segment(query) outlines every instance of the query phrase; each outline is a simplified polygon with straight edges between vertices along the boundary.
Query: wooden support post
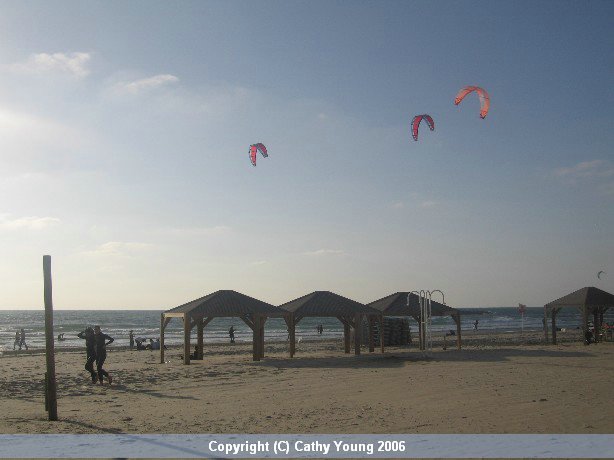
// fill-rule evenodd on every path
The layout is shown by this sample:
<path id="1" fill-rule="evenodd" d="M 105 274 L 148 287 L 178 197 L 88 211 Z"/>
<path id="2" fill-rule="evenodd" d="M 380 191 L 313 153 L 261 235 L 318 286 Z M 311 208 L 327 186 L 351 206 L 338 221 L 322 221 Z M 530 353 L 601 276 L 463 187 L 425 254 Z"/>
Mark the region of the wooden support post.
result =
<path id="1" fill-rule="evenodd" d="M 48 413 L 48 420 L 53 421 L 58 421 L 57 406 L 57 393 L 55 369 L 54 344 L 53 319 L 52 285 L 51 268 L 51 256 L 44 254 L 43 259 L 44 285 L 45 323 L 46 351 L 46 406 Z"/>
<path id="2" fill-rule="evenodd" d="M 201 316 L 197 320 L 197 347 L 198 347 L 196 355 L 196 359 L 201 360 L 203 359 L 204 334 L 204 320 Z"/>
<path id="3" fill-rule="evenodd" d="M 351 350 L 350 339 L 350 327 L 348 323 L 344 321 L 344 353 L 349 354 Z"/>
<path id="4" fill-rule="evenodd" d="M 373 325 L 374 318 L 370 315 L 366 318 L 368 318 L 368 331 L 369 337 L 368 335 L 369 352 L 374 352 L 374 323 Z"/>
<path id="5" fill-rule="evenodd" d="M 420 314 L 418 321 L 418 325 L 419 345 L 419 350 L 424 350 L 423 337 L 422 324 L 421 320 L 421 316 Z"/>
<path id="6" fill-rule="evenodd" d="M 361 351 L 362 324 L 362 316 L 359 312 L 355 315 L 354 326 L 354 341 L 355 355 L 360 355 Z"/>
<path id="7" fill-rule="evenodd" d="M 260 329 L 260 354 L 261 358 L 265 358 L 265 332 L 264 334 L 265 325 L 267 318 L 268 317 L 263 317 L 261 318 Z"/>
<path id="8" fill-rule="evenodd" d="M 295 330 L 296 326 L 294 314 L 292 314 L 289 319 L 289 323 L 290 345 L 290 358 L 294 357 L 296 351 L 295 340 Z"/>
<path id="9" fill-rule="evenodd" d="M 588 331 L 588 312 L 585 304 L 582 309 L 582 318 L 583 322 L 582 326 L 583 336 L 583 340 L 586 340 L 586 335 Z"/>
<path id="10" fill-rule="evenodd" d="M 557 340 L 556 335 L 557 335 L 556 326 L 556 319 L 557 309 L 553 308 L 551 312 L 552 320 L 552 342 L 555 346 L 557 344 Z"/>
<path id="11" fill-rule="evenodd" d="M 547 308 L 544 304 L 544 337 L 546 340 L 546 345 L 549 343 L 548 338 L 548 306 Z"/>
<path id="12" fill-rule="evenodd" d="M 260 349 L 260 324 L 261 320 L 259 316 L 255 315 L 253 319 L 253 361 L 260 361 L 261 356 Z"/>
<path id="13" fill-rule="evenodd" d="M 379 315 L 379 335 L 381 352 L 382 354 L 385 352 L 384 331 L 384 318 L 382 314 L 380 317 Z"/>
<path id="14" fill-rule="evenodd" d="M 183 322 L 184 320 L 184 364 L 189 366 L 190 362 L 190 342 L 191 328 L 190 319 L 187 313 L 184 313 Z"/>
<path id="15" fill-rule="evenodd" d="M 599 342 L 600 327 L 599 318 L 599 314 L 597 309 L 596 308 L 593 312 L 594 335 L 594 341 L 595 343 Z"/>
<path id="16" fill-rule="evenodd" d="M 165 344 L 164 346 L 165 326 L 165 317 L 163 313 L 161 315 L 160 336 L 160 364 L 164 364 L 164 350 Z"/>

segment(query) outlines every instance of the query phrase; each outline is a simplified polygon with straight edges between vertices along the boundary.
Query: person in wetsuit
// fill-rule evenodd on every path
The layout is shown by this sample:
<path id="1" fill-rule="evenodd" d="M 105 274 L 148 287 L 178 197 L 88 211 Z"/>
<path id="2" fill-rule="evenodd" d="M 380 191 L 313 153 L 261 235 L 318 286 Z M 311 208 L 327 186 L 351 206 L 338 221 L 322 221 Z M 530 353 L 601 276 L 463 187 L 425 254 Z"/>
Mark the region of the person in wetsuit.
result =
<path id="1" fill-rule="evenodd" d="M 87 358 L 85 368 L 91 375 L 92 383 L 97 383 L 97 374 L 93 368 L 93 364 L 96 359 L 96 347 L 94 337 L 94 331 L 91 327 L 87 327 L 86 329 L 78 334 L 78 337 L 86 340 L 86 354 Z"/>
<path id="2" fill-rule="evenodd" d="M 103 382 L 103 377 L 106 376 L 110 385 L 112 382 L 112 378 L 110 374 L 102 368 L 105 360 L 106 360 L 106 346 L 112 343 L 114 340 L 113 338 L 101 332 L 100 326 L 94 326 L 94 338 L 96 349 L 96 363 L 99 383 L 102 384 Z"/>

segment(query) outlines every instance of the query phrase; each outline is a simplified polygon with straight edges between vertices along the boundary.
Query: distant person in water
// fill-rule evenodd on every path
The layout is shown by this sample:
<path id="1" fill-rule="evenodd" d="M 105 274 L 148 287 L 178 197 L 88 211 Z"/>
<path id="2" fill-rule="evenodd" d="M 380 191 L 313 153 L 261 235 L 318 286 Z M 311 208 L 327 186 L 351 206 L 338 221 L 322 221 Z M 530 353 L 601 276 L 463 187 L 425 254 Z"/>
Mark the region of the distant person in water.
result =
<path id="1" fill-rule="evenodd" d="M 133 330 L 130 330 L 129 335 L 130 350 L 134 348 L 134 335 Z"/>
<path id="2" fill-rule="evenodd" d="M 322 335 L 323 331 L 323 327 L 322 324 L 319 324 L 317 328 L 318 334 L 321 335 Z"/>
<path id="3" fill-rule="evenodd" d="M 21 350 L 23 345 L 24 347 L 25 345 L 25 349 L 28 350 L 28 347 L 26 343 L 26 337 L 25 330 L 22 328 L 20 332 L 19 345 L 19 350 Z"/>
<path id="4" fill-rule="evenodd" d="M 231 326 L 229 330 L 229 334 L 230 340 L 231 343 L 235 343 L 235 331 L 234 326 Z"/>
<path id="5" fill-rule="evenodd" d="M 94 331 L 92 327 L 87 327 L 86 329 L 78 334 L 78 337 L 86 341 L 86 360 L 85 369 L 90 373 L 92 381 L 95 384 L 97 381 L 97 373 L 93 367 L 96 360 L 96 345 L 94 337 Z"/>
<path id="6" fill-rule="evenodd" d="M 114 340 L 113 338 L 101 332 L 100 326 L 94 326 L 94 338 L 96 346 L 96 362 L 98 378 L 100 384 L 103 384 L 103 377 L 106 376 L 110 385 L 112 382 L 112 376 L 106 371 L 102 368 L 106 359 L 106 346 L 112 343 Z"/>
<path id="7" fill-rule="evenodd" d="M 20 341 L 20 334 L 18 330 L 15 335 L 14 345 L 13 350 L 15 350 L 18 345 L 19 347 Z"/>
<path id="8" fill-rule="evenodd" d="M 57 338 L 58 341 L 63 341 L 65 340 L 64 335 L 64 333 L 60 333 Z"/>
<path id="9" fill-rule="evenodd" d="M 475 320 L 474 325 L 474 330 L 478 330 L 478 328 L 479 320 Z"/>

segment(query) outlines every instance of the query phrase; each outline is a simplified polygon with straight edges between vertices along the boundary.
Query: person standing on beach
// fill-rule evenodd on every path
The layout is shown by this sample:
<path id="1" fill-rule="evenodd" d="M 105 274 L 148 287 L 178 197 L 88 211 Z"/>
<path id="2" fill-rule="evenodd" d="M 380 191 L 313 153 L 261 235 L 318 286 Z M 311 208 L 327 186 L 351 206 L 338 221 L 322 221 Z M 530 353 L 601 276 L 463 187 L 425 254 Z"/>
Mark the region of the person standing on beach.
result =
<path id="1" fill-rule="evenodd" d="M 102 368 L 106 359 L 106 346 L 112 343 L 114 340 L 113 338 L 101 332 L 100 326 L 94 326 L 94 338 L 96 350 L 96 361 L 97 371 L 98 377 L 100 384 L 103 384 L 103 377 L 106 376 L 110 385 L 112 382 L 112 376 L 106 371 Z"/>
<path id="2" fill-rule="evenodd" d="M 132 350 L 134 347 L 134 335 L 133 330 L 130 330 L 129 335 L 130 349 Z"/>
<path id="3" fill-rule="evenodd" d="M 19 347 L 20 341 L 20 334 L 18 330 L 15 335 L 14 345 L 13 350 L 15 350 L 18 345 Z"/>
<path id="4" fill-rule="evenodd" d="M 230 340 L 231 343 L 235 343 L 235 330 L 233 325 L 232 325 L 229 330 L 229 334 Z"/>
<path id="5" fill-rule="evenodd" d="M 478 330 L 478 328 L 479 320 L 475 320 L 474 325 L 474 330 Z"/>
<path id="6" fill-rule="evenodd" d="M 22 327 L 20 334 L 19 346 L 19 350 L 21 350 L 23 345 L 24 347 L 25 345 L 26 350 L 28 350 L 28 347 L 26 343 L 26 336 L 25 331 Z"/>
<path id="7" fill-rule="evenodd" d="M 78 334 L 78 337 L 86 340 L 86 361 L 85 368 L 90 374 L 92 379 L 92 383 L 96 384 L 97 380 L 97 374 L 95 370 L 94 372 L 93 366 L 96 359 L 96 345 L 94 337 L 94 331 L 91 327 L 87 327 L 86 329 Z"/>

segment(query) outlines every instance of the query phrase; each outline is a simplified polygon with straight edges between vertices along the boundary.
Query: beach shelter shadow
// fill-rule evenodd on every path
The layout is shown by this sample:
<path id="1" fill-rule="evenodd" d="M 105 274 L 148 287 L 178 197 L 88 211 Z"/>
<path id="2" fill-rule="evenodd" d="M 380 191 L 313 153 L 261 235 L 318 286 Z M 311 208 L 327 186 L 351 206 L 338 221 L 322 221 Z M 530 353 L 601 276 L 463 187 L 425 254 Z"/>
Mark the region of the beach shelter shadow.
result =
<path id="1" fill-rule="evenodd" d="M 219 317 L 239 317 L 253 332 L 253 361 L 259 361 L 264 355 L 264 327 L 267 319 L 271 317 L 279 317 L 288 318 L 290 313 L 270 304 L 232 290 L 220 290 L 166 311 L 161 314 L 161 355 L 160 362 L 164 364 L 164 330 L 172 318 L 181 318 L 184 326 L 184 364 L 190 364 L 190 337 L 192 328 L 197 327 L 197 347 L 195 359 L 203 359 L 203 338 L 205 326 L 212 320 Z"/>
<path id="2" fill-rule="evenodd" d="M 304 317 L 335 317 L 344 325 L 344 347 L 345 353 L 350 353 L 351 345 L 351 330 L 354 329 L 354 347 L 356 356 L 360 354 L 361 340 L 361 326 L 363 318 L 367 318 L 369 329 L 369 351 L 373 352 L 375 347 L 374 340 L 374 326 L 377 321 L 381 331 L 383 327 L 383 317 L 381 312 L 356 301 L 350 299 L 329 291 L 316 291 L 280 305 L 279 308 L 288 311 L 291 315 L 286 319 L 290 336 L 290 357 L 294 356 L 296 348 L 295 343 L 295 332 L 296 326 Z M 380 342 L 381 352 L 384 352 L 383 334 L 380 334 Z"/>
<path id="3" fill-rule="evenodd" d="M 600 335 L 600 328 L 603 322 L 604 313 L 610 308 L 614 307 L 614 295 L 610 293 L 594 287 L 584 287 L 565 296 L 548 303 L 544 307 L 544 332 L 546 343 L 548 343 L 548 316 L 550 313 L 552 329 L 552 343 L 557 344 L 556 331 L 556 315 L 563 307 L 574 307 L 579 309 L 582 315 L 582 327 L 584 337 L 588 331 L 588 318 L 591 313 L 593 316 L 593 322 L 595 330 L 594 339 L 598 342 Z"/>
<path id="4" fill-rule="evenodd" d="M 381 312 L 383 316 L 394 317 L 411 317 L 418 323 L 419 329 L 418 333 L 420 350 L 425 350 L 424 338 L 424 334 L 422 330 L 421 311 L 419 301 L 419 296 L 413 293 L 407 292 L 396 292 L 378 300 L 372 302 L 366 305 Z M 431 303 L 431 316 L 451 316 L 456 325 L 456 338 L 457 348 L 461 349 L 461 326 L 460 311 L 456 309 L 432 300 Z"/>

